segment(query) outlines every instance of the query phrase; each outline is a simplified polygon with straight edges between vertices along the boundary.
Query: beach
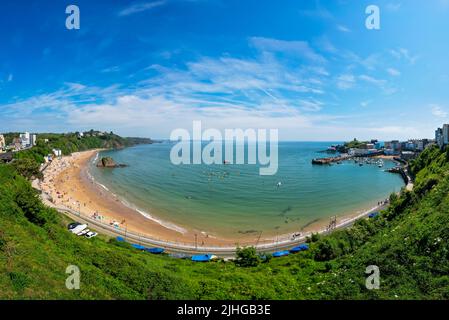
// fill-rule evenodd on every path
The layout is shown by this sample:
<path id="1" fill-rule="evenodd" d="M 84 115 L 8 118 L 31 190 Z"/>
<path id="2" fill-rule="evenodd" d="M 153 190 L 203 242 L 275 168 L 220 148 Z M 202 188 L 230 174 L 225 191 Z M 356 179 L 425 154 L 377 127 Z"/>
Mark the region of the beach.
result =
<path id="1" fill-rule="evenodd" d="M 47 197 L 55 208 L 63 210 L 67 209 L 86 217 L 90 218 L 119 230 L 137 234 L 143 237 L 177 243 L 194 245 L 198 247 L 231 246 L 238 244 L 262 244 L 288 242 L 295 242 L 314 232 L 326 232 L 330 219 L 316 219 L 297 232 L 275 236 L 265 236 L 258 239 L 258 234 L 243 234 L 238 237 L 226 238 L 215 234 L 211 235 L 204 231 L 197 230 L 192 226 L 177 226 L 167 221 L 159 219 L 164 217 L 148 217 L 125 204 L 105 187 L 97 183 L 88 172 L 89 161 L 93 161 L 101 150 L 89 150 L 89 151 L 74 153 L 70 156 L 54 159 L 44 172 L 44 179 L 39 183 L 39 187 Z M 355 220 L 365 216 L 370 212 L 380 209 L 382 205 L 346 214 L 336 218 L 334 227 L 341 227 L 352 224 Z"/>

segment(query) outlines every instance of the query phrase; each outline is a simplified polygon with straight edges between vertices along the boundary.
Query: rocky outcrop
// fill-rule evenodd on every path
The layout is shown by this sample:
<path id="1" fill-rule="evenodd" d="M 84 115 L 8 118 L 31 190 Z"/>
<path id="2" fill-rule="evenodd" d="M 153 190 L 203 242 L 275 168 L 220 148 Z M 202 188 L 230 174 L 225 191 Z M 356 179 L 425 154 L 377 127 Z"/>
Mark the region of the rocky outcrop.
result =
<path id="1" fill-rule="evenodd" d="M 115 168 L 126 167 L 126 165 L 124 164 L 118 164 L 110 157 L 104 157 L 97 163 L 97 167 L 106 168 Z"/>

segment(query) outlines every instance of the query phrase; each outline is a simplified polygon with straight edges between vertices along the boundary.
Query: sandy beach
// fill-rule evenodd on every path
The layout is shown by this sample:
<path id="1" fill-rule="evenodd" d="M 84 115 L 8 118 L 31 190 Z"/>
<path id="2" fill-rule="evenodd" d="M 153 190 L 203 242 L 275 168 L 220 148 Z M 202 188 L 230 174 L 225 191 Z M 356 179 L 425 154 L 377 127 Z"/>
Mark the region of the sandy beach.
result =
<path id="1" fill-rule="evenodd" d="M 44 172 L 44 179 L 39 184 L 40 189 L 45 193 L 55 207 L 64 209 L 68 209 L 94 219 L 118 229 L 124 230 L 150 238 L 178 243 L 193 244 L 206 247 L 217 246 L 233 246 L 238 243 L 243 244 L 256 243 L 258 235 L 243 235 L 238 238 L 228 239 L 209 235 L 193 228 L 185 228 L 179 229 L 166 223 L 150 219 L 122 203 L 118 198 L 95 182 L 88 173 L 87 169 L 88 163 L 102 150 L 89 150 L 89 151 L 74 153 L 70 156 L 54 159 Z M 306 227 L 294 233 L 276 237 L 267 237 L 259 239 L 259 243 L 278 242 L 293 240 L 298 240 L 298 235 L 303 238 L 313 232 L 325 232 L 330 220 L 321 219 L 311 223 Z M 366 210 L 350 213 L 341 217 L 337 217 L 336 226 L 339 227 L 351 224 L 354 220 L 362 217 L 371 211 L 378 210 L 381 206 Z"/>

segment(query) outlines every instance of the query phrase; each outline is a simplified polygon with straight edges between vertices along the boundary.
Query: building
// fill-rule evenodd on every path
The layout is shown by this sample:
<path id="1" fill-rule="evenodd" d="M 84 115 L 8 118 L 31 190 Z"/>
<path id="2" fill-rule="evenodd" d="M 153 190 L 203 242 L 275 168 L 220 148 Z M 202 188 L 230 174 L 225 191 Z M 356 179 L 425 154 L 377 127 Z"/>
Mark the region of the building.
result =
<path id="1" fill-rule="evenodd" d="M 6 143 L 5 139 L 3 135 L 0 135 L 0 152 L 4 150 L 6 147 Z"/>
<path id="2" fill-rule="evenodd" d="M 59 149 L 54 149 L 52 150 L 54 155 L 57 157 L 61 157 L 62 155 L 62 151 Z"/>
<path id="3" fill-rule="evenodd" d="M 30 146 L 36 146 L 37 140 L 37 136 L 36 134 L 32 134 L 31 136 L 30 134 Z"/>
<path id="4" fill-rule="evenodd" d="M 442 128 L 437 128 L 435 132 L 435 141 L 440 148 L 442 148 L 447 145 L 449 144 L 449 124 L 444 124 Z"/>
<path id="5" fill-rule="evenodd" d="M 20 139 L 22 146 L 22 148 L 25 148 L 29 146 L 30 144 L 30 133 L 28 132 L 24 132 L 26 133 L 20 134 Z"/>
<path id="6" fill-rule="evenodd" d="M 404 161 L 408 161 L 414 158 L 415 158 L 416 155 L 415 152 L 411 151 L 402 151 L 401 154 L 401 159 L 406 160 Z"/>
<path id="7" fill-rule="evenodd" d="M 445 145 L 449 144 L 449 124 L 444 124 L 442 129 L 443 135 L 443 145 Z"/>

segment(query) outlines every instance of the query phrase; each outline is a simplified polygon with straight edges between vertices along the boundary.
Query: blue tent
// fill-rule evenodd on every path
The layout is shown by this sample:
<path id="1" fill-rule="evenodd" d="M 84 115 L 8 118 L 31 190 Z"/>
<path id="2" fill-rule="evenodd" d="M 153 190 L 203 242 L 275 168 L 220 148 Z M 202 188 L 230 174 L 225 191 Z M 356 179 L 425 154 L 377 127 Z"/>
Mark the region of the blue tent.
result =
<path id="1" fill-rule="evenodd" d="M 296 252 L 304 251 L 309 249 L 309 245 L 307 244 L 302 244 L 300 245 L 295 247 L 290 250 L 291 253 L 298 253 Z"/>
<path id="2" fill-rule="evenodd" d="M 273 257 L 280 257 L 289 255 L 290 252 L 288 251 L 277 251 L 279 252 L 274 252 L 273 255 Z"/>
<path id="3" fill-rule="evenodd" d="M 212 255 L 208 254 L 204 254 L 206 255 L 196 255 L 192 256 L 191 260 L 197 262 L 207 262 L 211 260 L 212 259 Z"/>
<path id="4" fill-rule="evenodd" d="M 145 247 L 141 245 L 137 244 L 132 244 L 130 245 L 136 249 L 141 250 L 145 250 Z"/>
<path id="5" fill-rule="evenodd" d="M 379 215 L 379 212 L 375 212 L 368 215 L 369 218 L 373 218 Z"/>
<path id="6" fill-rule="evenodd" d="M 145 248 L 145 252 L 146 251 L 153 254 L 160 254 L 164 252 L 164 249 L 162 248 Z"/>
<path id="7" fill-rule="evenodd" d="M 116 240 L 120 242 L 125 242 L 125 239 L 123 237 L 119 236 L 118 237 L 117 235 Z"/>

